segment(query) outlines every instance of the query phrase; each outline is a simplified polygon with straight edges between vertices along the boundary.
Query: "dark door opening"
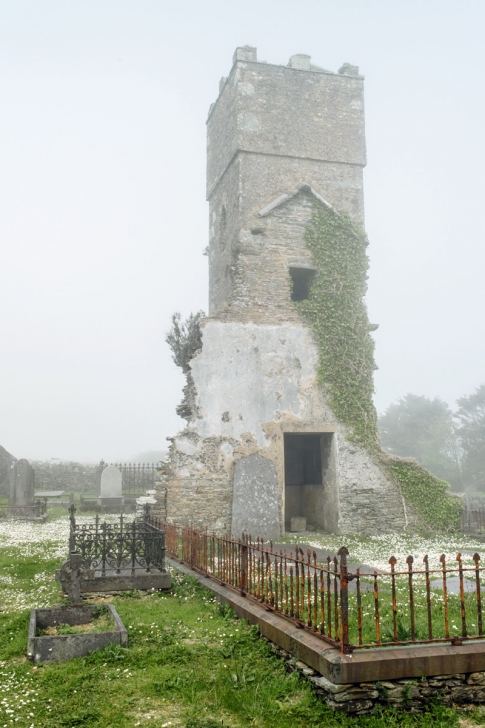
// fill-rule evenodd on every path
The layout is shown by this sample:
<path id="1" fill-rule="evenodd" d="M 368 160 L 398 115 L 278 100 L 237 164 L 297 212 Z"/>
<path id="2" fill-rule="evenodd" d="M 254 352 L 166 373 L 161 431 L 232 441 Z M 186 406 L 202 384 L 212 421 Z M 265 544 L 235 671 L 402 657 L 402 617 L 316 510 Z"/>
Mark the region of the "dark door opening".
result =
<path id="1" fill-rule="evenodd" d="M 335 483 L 335 465 L 332 446 L 333 438 L 333 433 L 313 433 L 309 434 L 287 433 L 284 437 L 285 487 L 285 529 L 289 532 L 292 517 L 303 517 L 307 519 L 307 524 L 328 530 L 333 530 L 332 525 L 334 506 L 327 496 L 333 495 Z"/>

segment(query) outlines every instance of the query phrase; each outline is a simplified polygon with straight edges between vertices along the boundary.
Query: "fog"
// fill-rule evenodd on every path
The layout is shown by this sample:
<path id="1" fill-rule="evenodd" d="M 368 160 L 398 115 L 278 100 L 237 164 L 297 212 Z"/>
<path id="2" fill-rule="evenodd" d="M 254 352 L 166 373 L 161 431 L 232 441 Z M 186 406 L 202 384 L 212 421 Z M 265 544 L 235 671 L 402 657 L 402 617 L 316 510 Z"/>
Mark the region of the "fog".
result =
<path id="1" fill-rule="evenodd" d="M 372 321 L 381 324 L 376 334 L 376 406 L 380 412 L 404 393 L 441 397 L 451 405 L 485 380 L 483 178 L 485 164 L 483 71 L 485 66 L 483 2 L 437 0 L 257 1 L 199 0 L 171 3 L 160 0 L 1 0 L 0 9 L 0 215 L 1 266 L 0 299 L 0 444 L 17 457 L 120 461 L 138 452 L 166 449 L 166 438 L 185 425 L 175 412 L 184 382 L 163 339 L 173 313 L 207 310 L 207 259 L 202 253 L 208 242 L 208 209 L 205 200 L 205 123 L 209 106 L 217 98 L 219 78 L 229 72 L 235 46 L 255 45 L 261 60 L 285 64 L 294 53 L 310 54 L 314 64 L 336 71 L 345 61 L 359 66 L 365 78 L 368 165 L 364 174 L 367 230 L 371 265 L 367 300 Z"/>

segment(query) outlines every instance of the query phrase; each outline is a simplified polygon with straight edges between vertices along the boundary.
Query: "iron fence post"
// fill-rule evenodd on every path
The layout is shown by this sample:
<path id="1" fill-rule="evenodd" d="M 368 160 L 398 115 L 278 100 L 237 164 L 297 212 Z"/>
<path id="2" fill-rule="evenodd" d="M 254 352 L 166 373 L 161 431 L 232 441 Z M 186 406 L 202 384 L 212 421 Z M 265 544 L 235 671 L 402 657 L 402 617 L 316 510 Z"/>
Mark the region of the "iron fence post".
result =
<path id="1" fill-rule="evenodd" d="M 346 547 L 344 546 L 339 549 L 338 554 L 340 557 L 340 600 L 341 622 L 341 654 L 351 654 L 352 648 L 349 643 L 348 624 L 348 580 L 347 557 L 349 553 Z"/>
<path id="2" fill-rule="evenodd" d="M 75 551 L 75 545 L 76 537 L 75 539 L 76 525 L 75 515 L 76 509 L 73 503 L 69 509 L 70 517 L 69 515 L 70 525 L 69 548 L 69 552 Z"/>

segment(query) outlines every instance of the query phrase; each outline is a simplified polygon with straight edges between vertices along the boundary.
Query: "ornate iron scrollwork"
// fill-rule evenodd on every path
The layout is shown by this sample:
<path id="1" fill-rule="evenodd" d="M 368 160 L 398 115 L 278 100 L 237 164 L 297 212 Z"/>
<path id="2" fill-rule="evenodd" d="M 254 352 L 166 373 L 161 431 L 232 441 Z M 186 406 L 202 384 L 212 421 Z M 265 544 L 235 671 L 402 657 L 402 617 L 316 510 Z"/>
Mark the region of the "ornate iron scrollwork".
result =
<path id="1" fill-rule="evenodd" d="M 125 524 L 123 515 L 120 516 L 119 523 L 100 522 L 97 515 L 94 524 L 84 524 L 79 527 L 75 520 L 75 507 L 71 506 L 70 511 L 70 532 L 69 545 L 70 551 L 78 551 L 93 570 L 100 570 L 103 576 L 107 570 L 113 570 L 119 575 L 123 570 L 130 569 L 133 575 L 137 569 L 143 568 L 147 573 L 154 568 L 160 571 L 165 571 L 165 532 L 154 526 L 148 522 L 149 510 L 145 510 L 143 520 L 134 520 L 129 524 Z"/>

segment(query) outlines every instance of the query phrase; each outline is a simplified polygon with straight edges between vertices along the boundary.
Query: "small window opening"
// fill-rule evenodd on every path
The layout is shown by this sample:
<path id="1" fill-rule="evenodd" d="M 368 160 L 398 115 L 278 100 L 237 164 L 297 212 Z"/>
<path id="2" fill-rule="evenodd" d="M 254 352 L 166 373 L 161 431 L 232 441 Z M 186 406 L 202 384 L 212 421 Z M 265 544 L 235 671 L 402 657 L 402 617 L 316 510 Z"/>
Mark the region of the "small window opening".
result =
<path id="1" fill-rule="evenodd" d="M 309 295 L 310 284 L 316 272 L 316 270 L 312 268 L 294 267 L 290 267 L 289 271 L 292 279 L 292 290 L 291 299 L 294 301 L 299 301 L 308 299 Z"/>
<path id="2" fill-rule="evenodd" d="M 221 214 L 220 227 L 219 236 L 221 249 L 224 250 L 226 246 L 226 230 L 227 224 L 226 209 L 224 205 L 222 208 Z"/>

